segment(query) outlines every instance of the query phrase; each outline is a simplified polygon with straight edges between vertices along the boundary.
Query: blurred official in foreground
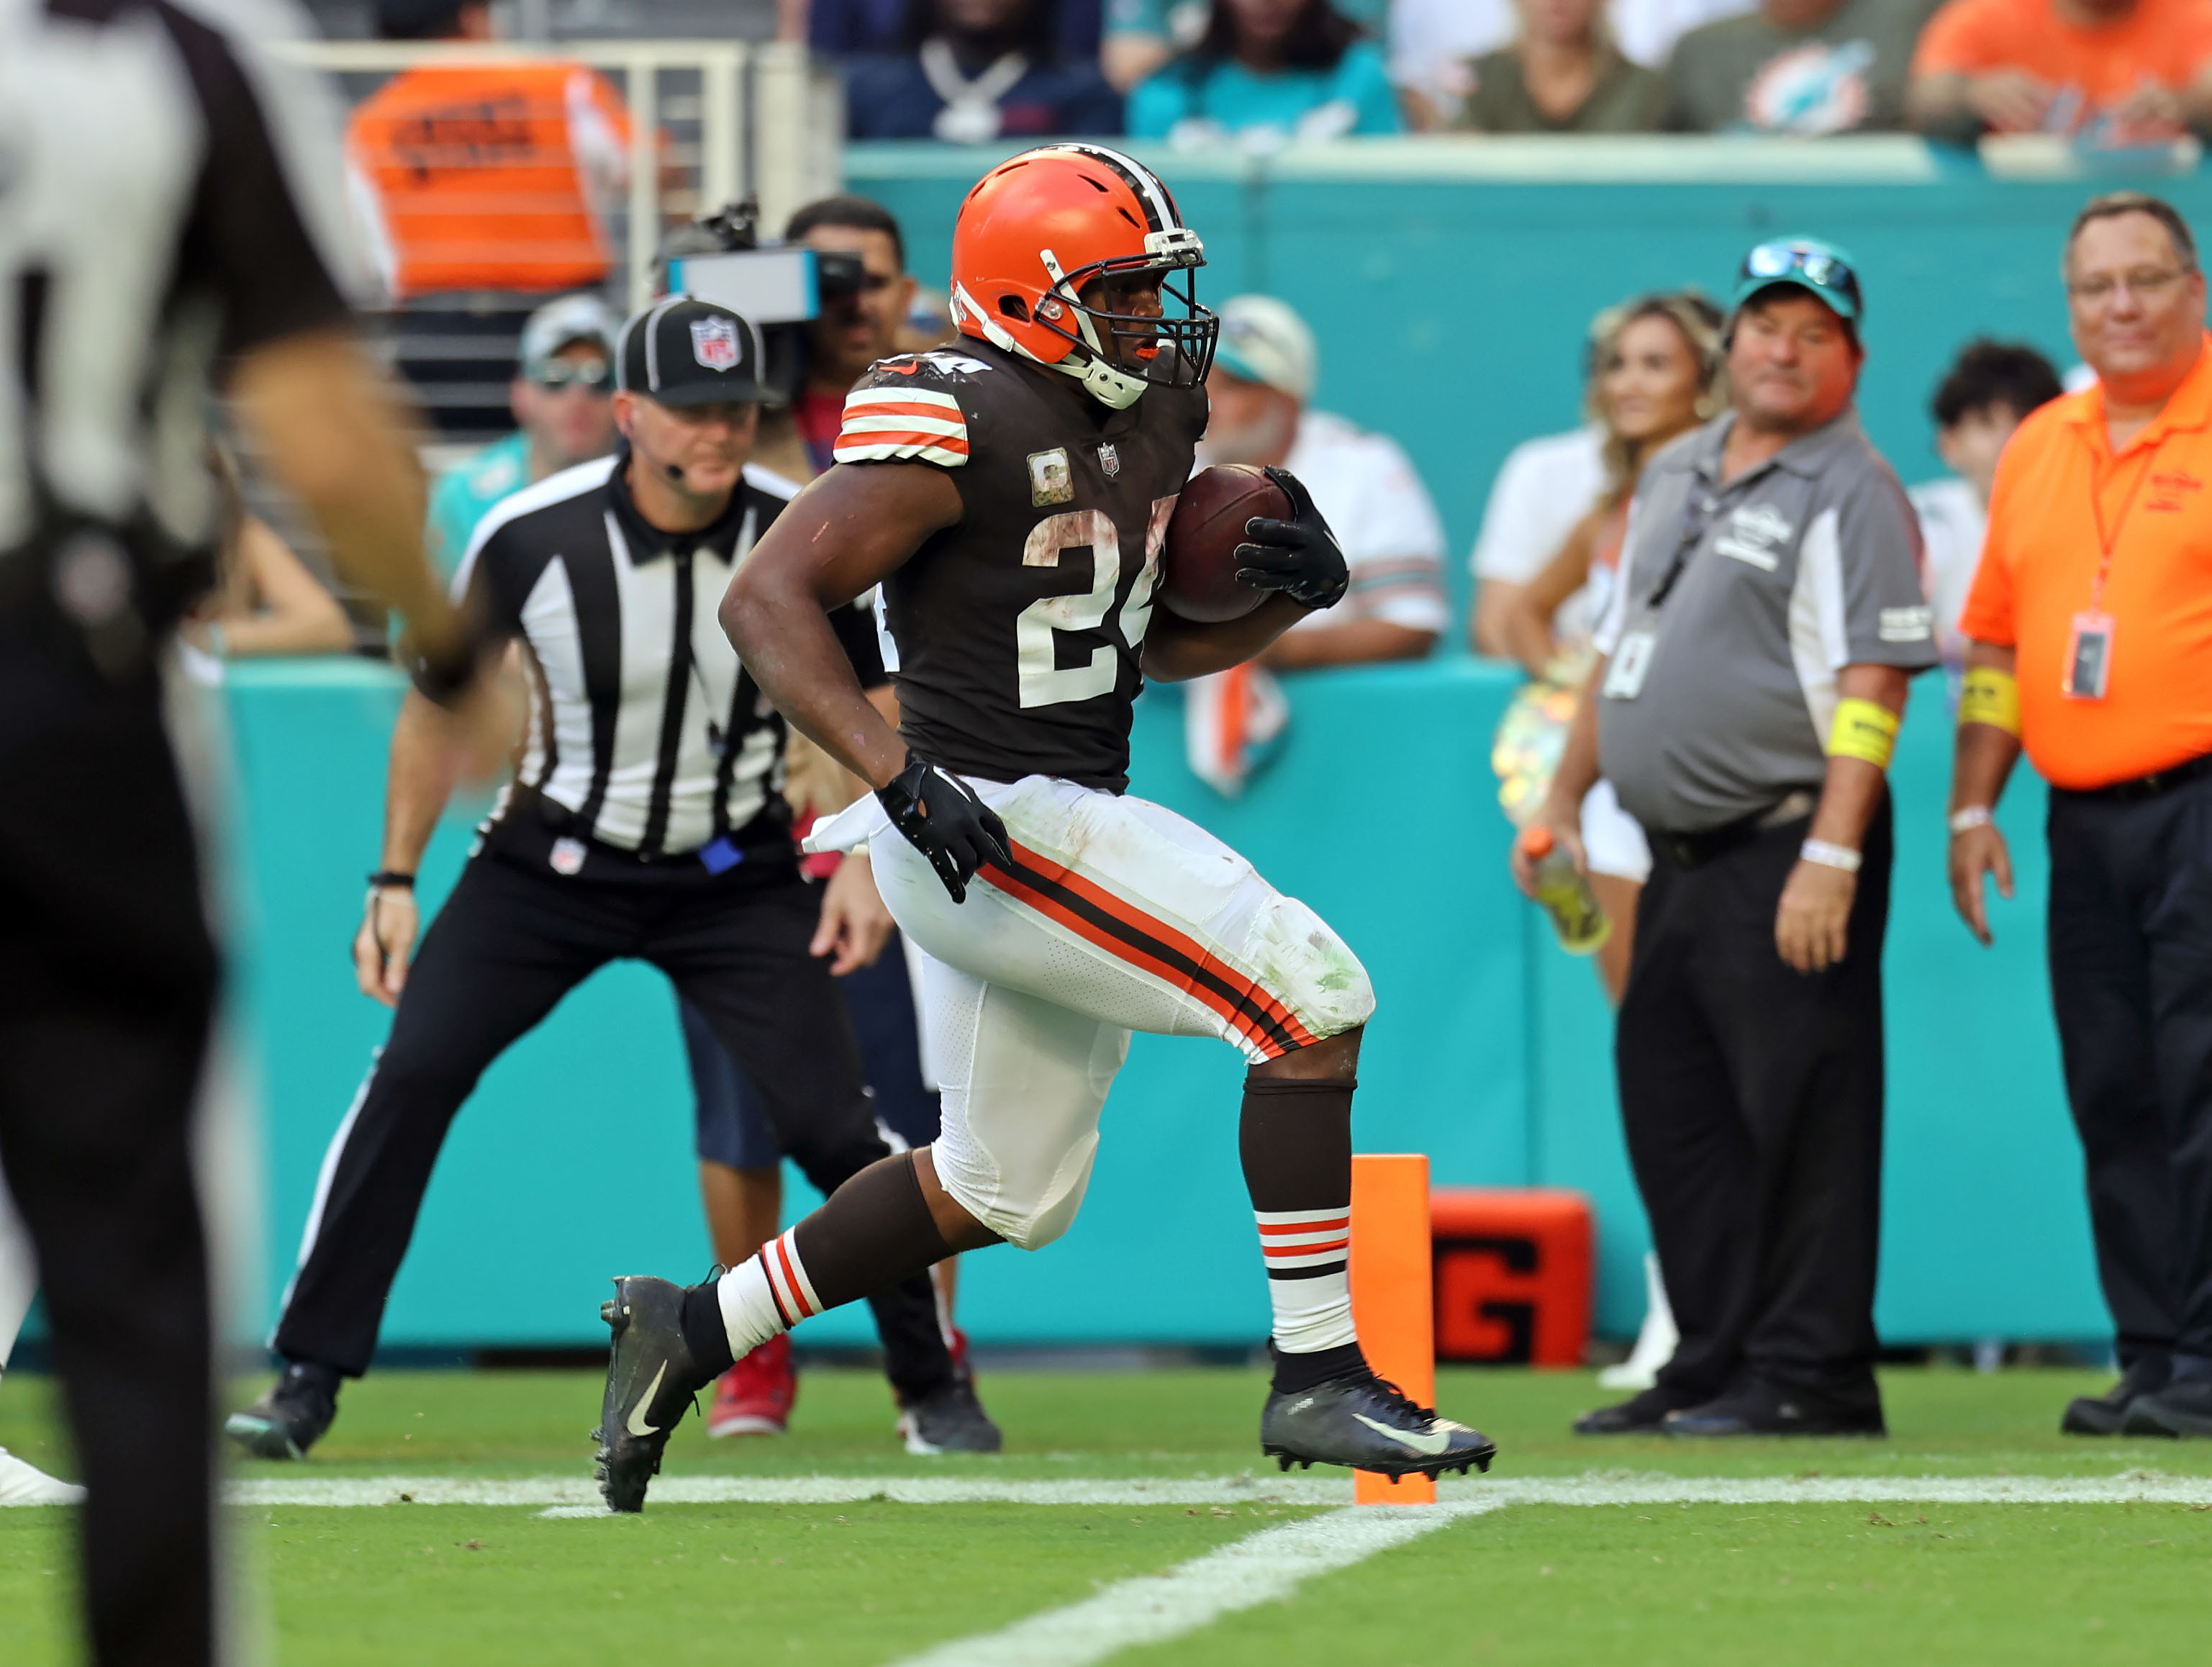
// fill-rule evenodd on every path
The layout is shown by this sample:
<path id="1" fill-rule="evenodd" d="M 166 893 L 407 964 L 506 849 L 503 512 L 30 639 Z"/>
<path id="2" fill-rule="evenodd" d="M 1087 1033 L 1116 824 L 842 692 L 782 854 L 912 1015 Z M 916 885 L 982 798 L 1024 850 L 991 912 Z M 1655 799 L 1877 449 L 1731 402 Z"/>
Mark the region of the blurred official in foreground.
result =
<path id="1" fill-rule="evenodd" d="M 1747 255 L 1732 301 L 1729 367 L 1735 410 L 1674 443 L 1646 465 L 1576 727 L 1540 818 L 1580 861 L 1579 806 L 1600 769 L 1648 834 L 1653 861 L 1618 1023 L 1616 1057 L 1628 1146 L 1682 1336 L 1652 1389 L 1579 1421 L 1584 1434 L 1661 1430 L 1685 1435 L 1881 1433 L 1885 1425 L 1872 1369 L 1883 1092 L 1881 959 L 1893 851 L 1885 776 L 1911 673 L 1936 663 L 1930 616 L 1919 585 L 1917 529 L 1900 484 L 1863 435 L 1851 405 L 1861 364 L 1861 287 L 1842 252 L 1808 240 L 1763 244 Z"/>
<path id="2" fill-rule="evenodd" d="M 337 215 L 336 132 L 306 87 L 258 57 L 286 13 L 231 0 L 76 0 L 69 7 L 0 9 L 0 111 L 7 112 L 0 243 L 0 1153 L 43 1271 L 58 1360 L 85 1483 L 83 1609 L 96 1661 L 199 1664 L 214 1657 L 209 1282 L 188 1137 L 218 976 L 185 806 L 161 719 L 158 660 L 167 636 L 209 578 L 218 508 L 202 424 L 210 378 L 225 382 L 267 461 L 320 525 L 340 575 L 396 604 L 412 622 L 429 683 L 450 699 L 469 681 L 471 656 L 421 556 L 422 485 L 410 447 L 351 332 L 325 238 Z"/>
<path id="3" fill-rule="evenodd" d="M 2212 356 L 2205 353 L 2207 288 L 2189 228 L 2167 204 L 2137 192 L 2093 199 L 2069 232 L 2063 265 L 2074 343 L 2099 382 L 2036 411 L 2014 435 L 1996 469 L 1983 561 L 1960 626 L 1970 643 L 1960 700 L 1950 818 L 1950 875 L 1959 910 L 1978 939 L 1990 942 L 1983 876 L 2010 897 L 2013 869 L 1992 810 L 2023 747 L 2050 784 L 2048 946 L 2053 996 L 2070 1105 L 2083 1146 L 2101 1283 L 2118 1328 L 2121 1382 L 2104 1397 L 2075 1400 L 2062 1421 L 2069 1433 L 2212 1436 Z"/>

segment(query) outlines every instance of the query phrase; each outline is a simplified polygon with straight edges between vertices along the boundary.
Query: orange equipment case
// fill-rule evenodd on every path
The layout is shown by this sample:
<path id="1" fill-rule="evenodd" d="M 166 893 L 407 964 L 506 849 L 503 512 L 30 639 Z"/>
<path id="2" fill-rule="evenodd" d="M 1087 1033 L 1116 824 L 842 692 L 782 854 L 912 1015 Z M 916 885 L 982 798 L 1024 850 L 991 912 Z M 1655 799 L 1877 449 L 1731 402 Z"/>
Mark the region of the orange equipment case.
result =
<path id="1" fill-rule="evenodd" d="M 1563 1189 L 1438 1188 L 1431 1191 L 1436 1355 L 1443 1360 L 1568 1368 L 1582 1366 L 1589 1335 L 1593 1285 L 1594 1232 L 1589 1202 L 1583 1194 Z"/>

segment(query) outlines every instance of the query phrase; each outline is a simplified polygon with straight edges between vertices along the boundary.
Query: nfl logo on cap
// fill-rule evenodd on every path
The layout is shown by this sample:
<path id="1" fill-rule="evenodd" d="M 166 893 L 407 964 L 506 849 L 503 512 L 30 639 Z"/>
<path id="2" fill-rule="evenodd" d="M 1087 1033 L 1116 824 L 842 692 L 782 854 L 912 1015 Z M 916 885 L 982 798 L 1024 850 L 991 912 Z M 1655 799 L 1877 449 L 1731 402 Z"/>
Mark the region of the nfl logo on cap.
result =
<path id="1" fill-rule="evenodd" d="M 693 319 L 689 325 L 695 358 L 701 366 L 715 372 L 726 372 L 735 368 L 740 361 L 741 351 L 734 321 L 723 316 Z"/>

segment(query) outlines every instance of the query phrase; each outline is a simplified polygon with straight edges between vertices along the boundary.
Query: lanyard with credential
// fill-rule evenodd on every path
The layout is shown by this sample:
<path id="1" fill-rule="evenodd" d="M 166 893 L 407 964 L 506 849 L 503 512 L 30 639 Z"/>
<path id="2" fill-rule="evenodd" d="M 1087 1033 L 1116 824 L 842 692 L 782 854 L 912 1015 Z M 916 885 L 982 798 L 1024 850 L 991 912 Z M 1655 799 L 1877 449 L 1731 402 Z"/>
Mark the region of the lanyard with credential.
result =
<path id="1" fill-rule="evenodd" d="M 2068 698 L 2101 701 L 2108 691 L 2116 622 L 2104 606 L 2105 592 L 2117 545 L 2143 484 L 2154 471 L 2163 441 L 2162 435 L 2142 461 L 2109 531 L 2106 525 L 2102 496 L 2093 479 L 2091 497 L 2100 551 L 2088 609 L 2073 615 L 2062 687 Z"/>
<path id="2" fill-rule="evenodd" d="M 1656 584 L 1641 605 L 1638 627 L 1624 634 L 1609 659 L 1601 696 L 1607 700 L 1633 700 L 1638 697 L 1656 647 L 1657 615 L 1702 543 L 1720 503 L 1717 494 L 1708 490 L 1696 502 L 1685 519 L 1675 549 Z M 1625 572 L 1614 581 L 1625 589 L 1630 575 Z M 1632 599 L 1624 596 L 1623 607 L 1633 605 Z M 1624 550 L 1623 563 L 1631 559 Z"/>

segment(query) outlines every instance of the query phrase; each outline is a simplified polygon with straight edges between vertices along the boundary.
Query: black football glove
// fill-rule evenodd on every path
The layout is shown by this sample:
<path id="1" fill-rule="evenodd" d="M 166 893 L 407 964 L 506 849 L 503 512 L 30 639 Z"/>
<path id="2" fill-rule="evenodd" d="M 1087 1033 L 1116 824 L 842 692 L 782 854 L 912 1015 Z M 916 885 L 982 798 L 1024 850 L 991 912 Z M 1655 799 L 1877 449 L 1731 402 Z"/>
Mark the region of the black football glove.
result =
<path id="1" fill-rule="evenodd" d="M 1001 819 L 961 779 L 911 754 L 907 766 L 876 794 L 896 829 L 929 861 L 955 903 L 963 903 L 969 880 L 988 862 L 1010 867 L 1013 861 L 1009 837 Z"/>
<path id="2" fill-rule="evenodd" d="M 1268 465 L 1264 472 L 1291 500 L 1294 519 L 1252 518 L 1246 522 L 1247 542 L 1236 547 L 1238 581 L 1255 588 L 1279 592 L 1308 608 L 1324 609 L 1334 605 L 1344 595 L 1350 581 L 1346 563 L 1328 526 L 1301 481 L 1285 471 Z"/>

